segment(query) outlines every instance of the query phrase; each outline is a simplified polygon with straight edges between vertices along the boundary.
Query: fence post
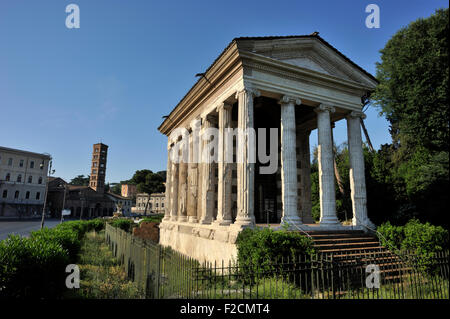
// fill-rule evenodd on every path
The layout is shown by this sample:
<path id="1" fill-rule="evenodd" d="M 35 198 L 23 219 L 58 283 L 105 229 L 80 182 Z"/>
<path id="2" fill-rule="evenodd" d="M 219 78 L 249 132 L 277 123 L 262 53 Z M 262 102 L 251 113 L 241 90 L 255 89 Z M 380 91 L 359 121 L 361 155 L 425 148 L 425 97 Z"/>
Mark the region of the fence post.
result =
<path id="1" fill-rule="evenodd" d="M 154 295 L 155 299 L 160 299 L 160 295 L 159 294 L 160 288 L 161 269 L 162 255 L 162 251 L 161 246 L 158 245 L 157 248 L 157 260 L 156 265 L 155 284 L 155 291 Z"/>

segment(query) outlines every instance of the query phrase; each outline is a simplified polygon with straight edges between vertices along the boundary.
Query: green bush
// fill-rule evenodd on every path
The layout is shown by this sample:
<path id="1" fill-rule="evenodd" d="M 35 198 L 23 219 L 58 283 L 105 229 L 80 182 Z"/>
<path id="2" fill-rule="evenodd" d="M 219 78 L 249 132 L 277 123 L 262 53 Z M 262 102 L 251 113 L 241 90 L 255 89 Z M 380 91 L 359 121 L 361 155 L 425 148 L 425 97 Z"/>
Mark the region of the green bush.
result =
<path id="1" fill-rule="evenodd" d="M 130 231 L 133 225 L 134 224 L 132 220 L 128 219 L 116 219 L 111 222 L 111 226 L 122 229 L 123 230 L 128 232 L 129 231 Z"/>
<path id="2" fill-rule="evenodd" d="M 91 231 L 93 230 L 97 232 L 99 232 L 105 228 L 105 220 L 97 218 L 98 219 L 89 220 L 87 223 L 87 231 Z"/>
<path id="3" fill-rule="evenodd" d="M 0 297 L 10 297 L 15 298 L 19 297 L 46 298 L 57 298 L 65 287 L 65 268 L 69 263 L 69 255 L 67 249 L 65 249 L 57 242 L 48 241 L 45 237 L 26 238 L 11 234 L 8 238 L 0 242 Z"/>
<path id="4" fill-rule="evenodd" d="M 29 238 L 25 238 L 18 236 L 9 236 L 6 240 L 0 241 L 0 297 L 17 297 L 58 298 L 65 287 L 65 267 L 70 263 L 76 262 L 81 244 L 80 239 L 89 231 L 93 230 L 100 231 L 104 226 L 104 222 L 99 219 L 87 221 L 70 221 L 62 223 L 52 229 L 45 228 L 41 230 L 32 232 Z"/>
<path id="5" fill-rule="evenodd" d="M 52 229 L 45 228 L 41 230 L 32 232 L 30 236 L 31 240 L 41 240 L 49 242 L 54 242 L 60 244 L 63 248 L 67 250 L 71 262 L 75 262 L 77 258 L 77 254 L 79 253 L 81 246 L 81 242 L 77 234 L 74 230 L 67 228 L 60 227 L 56 227 Z"/>
<path id="6" fill-rule="evenodd" d="M 389 248 L 393 247 L 403 252 L 409 252 L 413 253 L 415 257 L 414 261 L 418 266 L 427 271 L 434 271 L 433 260 L 438 252 L 441 252 L 448 249 L 449 239 L 449 232 L 440 226 L 435 226 L 428 223 L 421 223 L 416 219 L 411 219 L 405 226 L 393 226 L 388 222 L 378 227 L 377 231 L 383 235 L 378 237 L 382 244 Z"/>
<path id="7" fill-rule="evenodd" d="M 144 222 L 149 222 L 160 223 L 164 217 L 164 214 L 159 214 L 157 215 L 145 217 L 141 220 L 140 221 L 139 223 Z"/>
<path id="8" fill-rule="evenodd" d="M 283 258 L 286 262 L 288 258 L 292 260 L 303 254 L 309 255 L 314 252 L 313 243 L 309 238 L 297 232 L 292 232 L 284 230 L 274 230 L 270 228 L 247 228 L 240 232 L 237 238 L 238 262 L 240 268 L 245 273 L 251 276 L 257 272 L 270 276 L 275 269 L 274 263 L 281 262 Z"/>

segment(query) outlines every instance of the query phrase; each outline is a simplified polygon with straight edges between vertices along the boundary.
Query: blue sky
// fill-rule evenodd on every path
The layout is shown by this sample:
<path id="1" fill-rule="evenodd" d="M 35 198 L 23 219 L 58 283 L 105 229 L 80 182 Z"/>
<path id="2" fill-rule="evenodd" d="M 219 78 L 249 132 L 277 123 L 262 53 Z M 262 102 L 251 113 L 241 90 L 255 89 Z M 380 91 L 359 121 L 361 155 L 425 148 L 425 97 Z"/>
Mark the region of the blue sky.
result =
<path id="1" fill-rule="evenodd" d="M 109 146 L 107 181 L 116 182 L 130 178 L 137 169 L 165 170 L 166 166 L 166 138 L 157 130 L 163 115 L 167 115 L 196 81 L 194 75 L 206 69 L 235 36 L 253 36 L 307 34 L 318 31 L 322 37 L 367 71 L 375 75 L 375 64 L 380 58 L 379 51 L 395 32 L 417 18 L 430 16 L 437 8 L 448 7 L 448 2 L 435 0 L 383 1 L 322 1 L 274 1 L 216 0 L 200 1 L 108 1 L 78 0 L 38 1 L 0 0 L 0 145 L 37 152 L 48 152 L 54 157 L 55 175 L 69 180 L 79 174 L 89 175 L 92 144 L 101 141 Z M 368 109 L 366 124 L 375 147 L 391 141 L 387 123 L 375 109 Z M 381 27 L 376 29 L 365 28 L 365 8 L 370 2 L 380 6 Z M 67 29 L 65 7 L 71 3 L 78 4 L 81 15 L 81 29 Z M 345 120 L 336 124 L 335 139 L 339 144 L 346 140 Z M 317 144 L 317 136 L 312 133 L 311 144 Z"/>

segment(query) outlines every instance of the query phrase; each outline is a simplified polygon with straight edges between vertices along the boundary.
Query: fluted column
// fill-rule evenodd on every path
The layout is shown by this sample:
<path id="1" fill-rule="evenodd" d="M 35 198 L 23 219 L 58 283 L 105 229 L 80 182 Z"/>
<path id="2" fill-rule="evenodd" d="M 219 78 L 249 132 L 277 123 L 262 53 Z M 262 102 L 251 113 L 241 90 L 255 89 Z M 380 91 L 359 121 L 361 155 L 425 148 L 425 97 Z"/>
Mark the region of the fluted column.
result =
<path id="1" fill-rule="evenodd" d="M 231 207 L 232 203 L 231 199 L 232 189 L 232 163 L 226 162 L 226 153 L 228 149 L 233 147 L 232 141 L 225 140 L 225 130 L 231 127 L 231 115 L 232 105 L 223 102 L 217 109 L 219 116 L 219 120 L 218 125 L 219 129 L 218 158 L 218 209 L 216 222 L 220 225 L 230 225 L 232 220 L 231 211 Z"/>
<path id="2" fill-rule="evenodd" d="M 318 159 L 319 175 L 320 197 L 320 224 L 339 224 L 336 214 L 335 185 L 334 174 L 334 166 L 331 132 L 330 113 L 335 111 L 334 107 L 322 104 L 316 108 L 318 128 Z"/>
<path id="3" fill-rule="evenodd" d="M 171 155 L 171 151 L 170 140 L 168 143 L 168 150 L 167 169 L 166 174 L 165 195 L 165 215 L 163 219 L 164 220 L 170 220 L 170 210 L 171 198 L 171 194 L 172 166 Z"/>
<path id="4" fill-rule="evenodd" d="M 196 120 L 191 127 L 191 135 L 189 147 L 190 149 L 189 155 L 188 176 L 188 195 L 187 199 L 188 205 L 187 209 L 188 221 L 192 223 L 198 223 L 197 214 L 197 206 L 199 190 L 198 184 L 199 166 L 198 160 L 198 156 L 200 149 L 198 148 L 199 144 L 198 136 L 200 125 L 200 120 Z"/>
<path id="5" fill-rule="evenodd" d="M 179 174 L 178 205 L 179 205 L 178 212 L 178 221 L 182 222 L 186 222 L 187 220 L 187 201 L 188 191 L 187 187 L 188 185 L 187 183 L 188 165 L 184 160 L 181 160 L 179 164 Z M 186 151 L 184 148 L 182 152 Z"/>
<path id="6" fill-rule="evenodd" d="M 240 132 L 238 140 L 237 156 L 239 159 L 237 165 L 237 215 L 234 225 L 239 226 L 249 226 L 255 224 L 254 209 L 254 189 L 255 163 L 250 160 L 250 152 L 255 150 L 249 149 L 257 147 L 254 145 L 249 145 L 249 136 L 246 130 L 254 128 L 254 97 L 258 97 L 260 95 L 259 91 L 247 88 L 237 93 L 238 105 L 238 128 Z"/>
<path id="7" fill-rule="evenodd" d="M 205 158 L 210 158 L 207 156 L 202 158 L 202 193 L 201 204 L 202 216 L 200 220 L 200 224 L 210 224 L 213 220 L 215 201 L 214 195 L 215 187 L 214 178 L 215 180 L 214 164 L 211 160 L 205 161 Z M 207 115 L 203 120 L 202 130 L 203 130 L 202 134 L 204 134 L 207 129 L 213 127 L 215 120 L 211 115 Z M 202 137 L 202 153 L 205 152 L 206 146 L 210 141 L 205 141 Z"/>
<path id="8" fill-rule="evenodd" d="M 349 174 L 351 193 L 353 215 L 352 224 L 355 225 L 365 225 L 370 227 L 374 227 L 373 223 L 369 220 L 367 212 L 367 203 L 366 190 L 365 177 L 364 158 L 362 146 L 362 142 L 360 122 L 360 118 L 365 118 L 365 113 L 353 111 L 346 117 L 347 121 L 348 142 L 349 152 L 349 159 L 350 169 Z"/>
<path id="9" fill-rule="evenodd" d="M 292 97 L 284 96 L 279 102 L 281 105 L 281 171 L 282 193 L 282 202 L 283 206 L 281 222 L 282 224 L 286 223 L 294 225 L 303 223 L 297 213 L 298 197 L 297 170 L 296 145 L 295 105 L 300 105 L 302 100 Z"/>
<path id="10" fill-rule="evenodd" d="M 179 164 L 175 162 L 172 162 L 172 166 L 171 173 L 172 177 L 171 184 L 171 193 L 170 214 L 170 218 L 172 221 L 176 221 L 178 217 L 178 195 L 179 173 Z"/>
<path id="11" fill-rule="evenodd" d="M 297 134 L 300 162 L 300 215 L 304 224 L 310 224 L 314 223 L 312 216 L 311 189 L 311 180 L 310 175 L 311 171 L 310 164 L 310 145 L 309 141 L 311 130 L 300 129 Z"/>

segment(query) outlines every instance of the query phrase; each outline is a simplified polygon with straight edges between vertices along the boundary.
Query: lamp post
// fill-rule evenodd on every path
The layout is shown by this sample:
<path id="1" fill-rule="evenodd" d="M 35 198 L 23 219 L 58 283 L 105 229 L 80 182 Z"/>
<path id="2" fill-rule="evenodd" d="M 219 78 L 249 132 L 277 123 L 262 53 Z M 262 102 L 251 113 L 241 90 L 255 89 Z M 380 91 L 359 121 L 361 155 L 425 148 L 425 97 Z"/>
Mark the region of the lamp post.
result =
<path id="1" fill-rule="evenodd" d="M 61 212 L 61 223 L 62 223 L 64 218 L 63 217 L 63 212 L 65 209 L 66 196 L 67 184 L 64 184 L 63 187 L 64 187 L 64 191 L 63 204 Z"/>
<path id="2" fill-rule="evenodd" d="M 41 229 L 43 229 L 44 225 L 45 215 L 46 206 L 47 202 L 47 198 L 48 188 L 49 178 L 55 171 L 56 170 L 52 170 L 52 160 L 51 156 L 49 156 L 50 160 L 49 161 L 49 167 L 46 180 L 46 186 L 44 198 L 44 203 L 42 213 L 41 225 Z M 44 159 L 40 165 L 41 168 L 44 168 Z"/>

